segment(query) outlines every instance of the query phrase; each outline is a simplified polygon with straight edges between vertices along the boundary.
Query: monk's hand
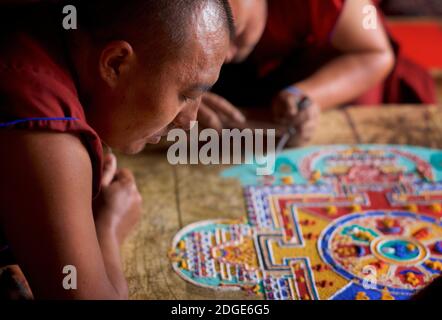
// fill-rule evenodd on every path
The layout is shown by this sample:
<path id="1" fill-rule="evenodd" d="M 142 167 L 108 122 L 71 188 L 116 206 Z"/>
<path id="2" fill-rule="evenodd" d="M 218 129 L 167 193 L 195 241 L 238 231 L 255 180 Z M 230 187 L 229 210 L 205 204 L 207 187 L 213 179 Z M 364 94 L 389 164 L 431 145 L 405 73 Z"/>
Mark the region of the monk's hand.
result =
<path id="1" fill-rule="evenodd" d="M 117 164 L 116 157 L 112 154 L 106 154 L 104 162 L 104 168 L 102 180 L 102 187 L 100 195 L 94 201 L 94 210 L 95 220 L 97 228 L 104 229 L 113 233 L 121 244 L 140 219 L 142 207 L 142 198 L 138 190 L 133 174 L 128 169 L 117 169 Z"/>
<path id="2" fill-rule="evenodd" d="M 277 94 L 272 103 L 272 109 L 275 121 L 279 124 L 289 127 L 294 127 L 296 130 L 296 134 L 288 143 L 288 147 L 295 147 L 303 145 L 309 142 L 312 138 L 318 125 L 320 114 L 320 106 L 311 100 L 307 106 L 303 107 L 299 107 L 299 96 L 287 90 L 283 90 Z"/>
<path id="3" fill-rule="evenodd" d="M 206 128 L 211 128 L 221 132 L 222 129 L 226 127 L 236 127 L 236 125 L 244 124 L 246 120 L 245 116 L 234 106 L 228 101 L 222 97 L 213 93 L 208 92 L 203 96 L 198 114 L 198 120 L 201 125 Z"/>

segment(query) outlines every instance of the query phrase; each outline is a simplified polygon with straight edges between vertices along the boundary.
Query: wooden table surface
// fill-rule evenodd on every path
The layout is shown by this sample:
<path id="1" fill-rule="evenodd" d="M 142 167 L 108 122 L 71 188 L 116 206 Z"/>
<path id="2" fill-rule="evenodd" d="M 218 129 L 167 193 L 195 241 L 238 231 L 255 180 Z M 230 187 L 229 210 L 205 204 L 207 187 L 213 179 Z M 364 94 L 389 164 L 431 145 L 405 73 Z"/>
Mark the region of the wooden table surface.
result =
<path id="1" fill-rule="evenodd" d="M 133 169 L 136 176 L 139 188 L 144 198 L 142 220 L 138 228 L 133 233 L 122 249 L 125 273 L 129 284 L 131 299 L 257 299 L 243 292 L 222 293 L 197 287 L 182 280 L 172 269 L 168 254 L 174 235 L 183 227 L 191 223 L 203 220 L 221 218 L 237 218 L 244 217 L 246 213 L 240 184 L 235 180 L 219 178 L 219 173 L 226 167 L 220 166 L 172 166 L 166 161 L 166 148 L 152 147 L 139 155 L 131 157 L 119 156 L 119 165 Z M 371 143 L 384 144 L 405 144 L 437 148 L 442 148 L 442 108 L 415 106 L 387 106 L 380 108 L 352 108 L 324 113 L 321 118 L 320 127 L 310 145 Z"/>

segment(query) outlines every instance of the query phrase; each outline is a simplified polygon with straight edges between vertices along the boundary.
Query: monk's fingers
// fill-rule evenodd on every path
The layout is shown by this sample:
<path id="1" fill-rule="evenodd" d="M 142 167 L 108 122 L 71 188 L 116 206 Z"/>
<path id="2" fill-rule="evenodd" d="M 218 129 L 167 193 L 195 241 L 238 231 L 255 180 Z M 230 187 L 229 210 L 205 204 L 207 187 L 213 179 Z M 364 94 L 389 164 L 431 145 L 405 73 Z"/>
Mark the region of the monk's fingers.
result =
<path id="1" fill-rule="evenodd" d="M 225 119 L 227 121 L 231 122 L 244 123 L 246 120 L 245 116 L 243 115 L 241 111 L 228 101 L 222 97 L 212 93 L 208 93 L 204 95 L 203 101 L 207 107 L 208 107 Z"/>
<path id="2" fill-rule="evenodd" d="M 285 94 L 286 93 L 281 93 L 274 99 L 272 107 L 274 117 L 277 122 L 284 124 L 288 124 L 293 123 L 298 114 L 298 108 L 296 102 L 296 98 L 291 95 Z"/>
<path id="3" fill-rule="evenodd" d="M 128 169 L 121 169 L 117 171 L 114 182 L 119 183 L 125 185 L 134 185 L 136 188 L 135 179 L 135 178 L 132 172 Z"/>
<path id="4" fill-rule="evenodd" d="M 117 169 L 117 160 L 114 154 L 109 153 L 104 156 L 103 173 L 103 174 L 101 182 L 104 187 L 109 186 L 113 180 L 115 176 Z"/>
<path id="5" fill-rule="evenodd" d="M 211 128 L 217 130 L 219 133 L 223 129 L 223 125 L 221 120 L 216 112 L 204 105 L 201 105 L 201 106 L 198 113 L 198 120 L 203 126 L 207 128 Z"/>
<path id="6" fill-rule="evenodd" d="M 296 128 L 300 128 L 304 126 L 307 123 L 305 122 L 311 121 L 309 112 L 307 111 L 300 111 L 296 116 L 292 118 L 292 123 Z"/>
<path id="7" fill-rule="evenodd" d="M 295 127 L 299 127 L 303 126 L 306 122 L 318 123 L 319 121 L 320 114 L 320 110 L 318 106 L 316 105 L 310 105 L 312 106 L 306 108 L 299 111 L 295 117 L 293 117 L 293 124 Z"/>

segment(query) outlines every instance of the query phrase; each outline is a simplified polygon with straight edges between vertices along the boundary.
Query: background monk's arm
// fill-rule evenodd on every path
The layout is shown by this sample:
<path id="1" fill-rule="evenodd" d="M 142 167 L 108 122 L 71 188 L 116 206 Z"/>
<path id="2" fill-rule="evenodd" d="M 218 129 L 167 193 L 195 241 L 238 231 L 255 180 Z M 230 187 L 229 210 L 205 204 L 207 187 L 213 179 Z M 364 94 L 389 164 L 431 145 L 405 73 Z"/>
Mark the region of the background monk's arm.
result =
<path id="1" fill-rule="evenodd" d="M 45 298 L 68 299 L 110 299 L 127 298 L 127 286 L 122 270 L 119 253 L 119 243 L 116 235 L 110 229 L 100 228 L 98 239 L 91 204 L 91 190 L 92 172 L 90 158 L 85 148 L 77 138 L 70 135 L 47 133 L 4 131 L 0 134 L 1 155 L 0 166 L 2 177 L 0 188 L 0 223 L 13 252 L 24 272 L 37 299 Z M 73 265 L 77 268 L 78 290 L 64 290 L 63 285 L 63 268 L 68 265 Z"/>
<path id="2" fill-rule="evenodd" d="M 394 62 L 394 56 L 380 17 L 378 21 L 376 30 L 367 30 L 363 28 L 363 22 L 366 17 L 363 12 L 364 6 L 372 4 L 370 0 L 347 1 L 336 28 L 332 43 L 335 48 L 342 52 L 342 55 L 330 62 L 309 78 L 295 85 L 302 89 L 317 103 L 324 109 L 351 102 L 383 80 L 393 68 Z"/>

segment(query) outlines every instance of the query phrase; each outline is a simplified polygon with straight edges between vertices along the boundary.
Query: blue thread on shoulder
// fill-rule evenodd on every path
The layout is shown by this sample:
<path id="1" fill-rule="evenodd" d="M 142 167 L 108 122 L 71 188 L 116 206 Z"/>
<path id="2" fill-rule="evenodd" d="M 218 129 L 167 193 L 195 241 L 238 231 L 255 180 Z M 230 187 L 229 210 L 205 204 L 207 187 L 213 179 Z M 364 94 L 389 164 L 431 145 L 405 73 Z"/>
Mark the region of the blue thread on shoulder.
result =
<path id="1" fill-rule="evenodd" d="M 23 123 L 27 122 L 38 121 L 74 121 L 79 120 L 78 118 L 68 117 L 62 117 L 58 118 L 33 118 L 21 119 L 5 123 L 0 123 L 0 128 L 8 127 Z"/>

